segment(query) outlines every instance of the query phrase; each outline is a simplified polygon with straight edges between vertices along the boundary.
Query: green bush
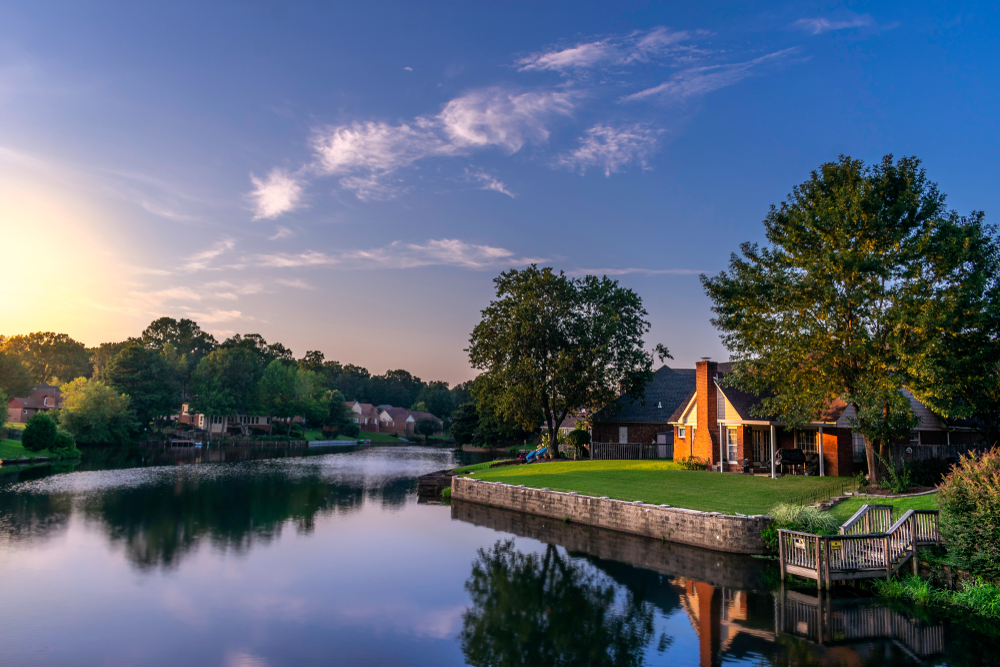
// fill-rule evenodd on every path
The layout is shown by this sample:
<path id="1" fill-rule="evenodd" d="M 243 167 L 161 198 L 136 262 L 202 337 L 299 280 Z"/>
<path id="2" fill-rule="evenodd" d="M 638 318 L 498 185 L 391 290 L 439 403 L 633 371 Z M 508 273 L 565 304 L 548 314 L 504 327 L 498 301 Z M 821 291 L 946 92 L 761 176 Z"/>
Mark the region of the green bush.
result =
<path id="1" fill-rule="evenodd" d="M 578 457 L 583 453 L 583 447 L 591 443 L 591 434 L 587 431 L 581 428 L 576 428 L 568 433 L 565 437 L 566 443 L 574 447 L 575 452 Z"/>
<path id="2" fill-rule="evenodd" d="M 692 456 L 687 458 L 681 459 L 676 461 L 684 470 L 708 470 L 709 464 L 707 461 Z"/>
<path id="3" fill-rule="evenodd" d="M 909 467 L 903 466 L 897 469 L 892 463 L 880 455 L 876 454 L 886 469 L 887 474 L 883 481 L 883 486 L 894 494 L 903 494 L 911 485 L 911 471 Z"/>
<path id="4" fill-rule="evenodd" d="M 29 451 L 36 452 L 48 449 L 56 444 L 57 433 L 58 429 L 55 421 L 45 412 L 37 412 L 27 423 L 22 436 L 22 446 Z"/>
<path id="5" fill-rule="evenodd" d="M 1000 449 L 995 449 L 978 456 L 974 452 L 962 457 L 939 488 L 938 503 L 941 509 L 940 521 L 942 533 L 949 545 L 949 551 L 955 564 L 987 578 L 994 579 L 1000 577 Z"/>
<path id="6" fill-rule="evenodd" d="M 778 530 L 782 529 L 824 535 L 836 534 L 839 530 L 840 524 L 834 516 L 828 512 L 823 512 L 816 508 L 780 503 L 769 511 L 773 522 L 761 531 L 761 536 L 767 547 L 773 552 L 778 551 Z"/>
<path id="7" fill-rule="evenodd" d="M 1000 619 L 1000 586 L 978 578 L 971 582 L 964 583 L 959 591 L 951 591 L 933 588 L 929 581 L 915 575 L 910 575 L 901 579 L 875 580 L 867 585 L 879 596 L 898 599 L 908 599 L 922 605 L 951 606 L 988 618 Z"/>
<path id="8" fill-rule="evenodd" d="M 75 439 L 72 434 L 62 429 L 58 429 L 54 445 L 50 450 L 53 455 L 65 458 L 78 457 L 80 453 L 76 446 Z"/>

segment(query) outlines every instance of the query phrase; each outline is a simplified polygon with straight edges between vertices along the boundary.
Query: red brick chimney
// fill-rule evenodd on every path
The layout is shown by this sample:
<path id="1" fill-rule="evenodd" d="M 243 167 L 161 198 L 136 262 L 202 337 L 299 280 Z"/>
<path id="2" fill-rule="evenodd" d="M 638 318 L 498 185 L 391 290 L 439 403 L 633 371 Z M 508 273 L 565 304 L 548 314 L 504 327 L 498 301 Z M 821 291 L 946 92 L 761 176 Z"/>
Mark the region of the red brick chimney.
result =
<path id="1" fill-rule="evenodd" d="M 714 465 L 719 463 L 718 392 L 715 380 L 718 370 L 718 363 L 707 360 L 702 360 L 696 363 L 696 381 L 697 425 L 693 449 L 695 457 L 709 460 Z"/>

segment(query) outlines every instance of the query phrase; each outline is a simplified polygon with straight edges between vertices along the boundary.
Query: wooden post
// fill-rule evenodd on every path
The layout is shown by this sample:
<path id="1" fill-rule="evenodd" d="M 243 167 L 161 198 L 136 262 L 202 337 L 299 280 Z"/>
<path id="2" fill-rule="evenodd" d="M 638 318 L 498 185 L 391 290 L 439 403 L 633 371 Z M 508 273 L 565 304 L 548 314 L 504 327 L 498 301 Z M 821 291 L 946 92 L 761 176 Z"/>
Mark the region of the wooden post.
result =
<path id="1" fill-rule="evenodd" d="M 886 575 L 886 580 L 889 580 L 891 577 L 891 564 L 889 558 L 889 538 L 887 534 L 883 539 L 884 547 L 884 552 Z"/>
<path id="2" fill-rule="evenodd" d="M 818 430 L 819 444 L 818 448 L 819 454 L 819 474 L 821 477 L 825 476 L 824 460 L 823 447 L 823 425 L 821 424 Z"/>
<path id="3" fill-rule="evenodd" d="M 917 553 L 917 515 L 913 514 L 910 519 L 911 531 L 911 552 L 913 575 L 919 575 L 919 567 Z"/>
<path id="4" fill-rule="evenodd" d="M 720 443 L 720 462 L 719 460 L 720 473 L 724 472 L 725 450 L 725 444 L 724 435 L 725 427 L 724 423 L 719 425 Z"/>
<path id="5" fill-rule="evenodd" d="M 824 564 L 825 586 L 828 591 L 831 589 L 830 568 L 830 557 L 831 553 L 830 548 L 830 537 L 824 537 L 824 558 L 825 556 Z"/>
<path id="6" fill-rule="evenodd" d="M 770 428 L 771 474 L 772 479 L 776 478 L 775 462 L 776 452 L 776 427 L 772 424 Z"/>
<path id="7" fill-rule="evenodd" d="M 780 570 L 782 585 L 783 586 L 786 579 L 786 566 L 784 554 L 784 541 L 782 533 L 780 529 L 778 532 L 779 550 L 779 556 Z"/>
<path id="8" fill-rule="evenodd" d="M 822 574 L 822 563 L 820 545 L 821 539 L 818 535 L 815 539 L 816 574 L 817 580 L 817 587 L 818 591 L 822 590 L 823 579 Z"/>

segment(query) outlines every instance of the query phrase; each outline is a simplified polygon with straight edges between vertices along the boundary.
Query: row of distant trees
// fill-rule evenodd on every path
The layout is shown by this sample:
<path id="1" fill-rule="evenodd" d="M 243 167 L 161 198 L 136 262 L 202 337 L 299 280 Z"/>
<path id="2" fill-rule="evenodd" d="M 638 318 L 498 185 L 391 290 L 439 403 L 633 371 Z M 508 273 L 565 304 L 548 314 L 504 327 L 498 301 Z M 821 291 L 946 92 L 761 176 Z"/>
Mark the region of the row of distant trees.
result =
<path id="1" fill-rule="evenodd" d="M 193 320 L 162 317 L 151 323 L 139 337 L 89 348 L 65 334 L 49 332 L 0 337 L 0 399 L 26 395 L 39 383 L 59 384 L 63 392 L 62 425 L 82 442 L 123 442 L 152 427 L 160 426 L 187 401 L 192 412 L 221 417 L 243 414 L 266 416 L 284 420 L 290 430 L 292 416 L 303 416 L 308 424 L 349 433 L 357 432 L 344 400 L 387 404 L 430 412 L 447 421 L 457 404 L 468 400 L 469 386 L 451 388 L 443 381 L 426 382 L 402 369 L 375 376 L 363 367 L 326 360 L 322 351 L 309 351 L 299 360 L 282 343 L 269 343 L 259 334 L 236 335 L 220 343 Z"/>

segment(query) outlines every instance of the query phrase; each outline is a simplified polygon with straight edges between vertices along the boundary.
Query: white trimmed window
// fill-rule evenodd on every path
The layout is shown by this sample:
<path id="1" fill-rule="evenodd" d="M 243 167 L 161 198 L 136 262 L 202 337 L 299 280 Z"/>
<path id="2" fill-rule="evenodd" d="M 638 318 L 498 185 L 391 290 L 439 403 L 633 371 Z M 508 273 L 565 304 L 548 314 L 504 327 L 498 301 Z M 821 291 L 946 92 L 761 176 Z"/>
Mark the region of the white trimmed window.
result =
<path id="1" fill-rule="evenodd" d="M 737 427 L 727 427 L 727 457 L 729 461 L 736 461 L 738 456 L 738 438 Z"/>
<path id="2" fill-rule="evenodd" d="M 628 427 L 623 426 L 619 428 L 619 444 L 628 444 Z"/>
<path id="3" fill-rule="evenodd" d="M 678 426 L 677 428 L 678 438 L 685 438 L 685 427 L 683 426 Z"/>
<path id="4" fill-rule="evenodd" d="M 852 430 L 852 446 L 853 462 L 862 462 L 866 460 L 866 452 L 864 439 L 862 434 Z"/>
<path id="5" fill-rule="evenodd" d="M 920 431 L 911 431 L 909 438 L 909 446 L 920 446 Z"/>
<path id="6" fill-rule="evenodd" d="M 817 442 L 818 432 L 810 429 L 802 429 L 796 431 L 796 447 L 806 453 L 817 453 Z"/>

